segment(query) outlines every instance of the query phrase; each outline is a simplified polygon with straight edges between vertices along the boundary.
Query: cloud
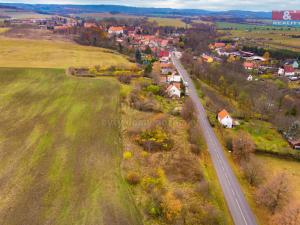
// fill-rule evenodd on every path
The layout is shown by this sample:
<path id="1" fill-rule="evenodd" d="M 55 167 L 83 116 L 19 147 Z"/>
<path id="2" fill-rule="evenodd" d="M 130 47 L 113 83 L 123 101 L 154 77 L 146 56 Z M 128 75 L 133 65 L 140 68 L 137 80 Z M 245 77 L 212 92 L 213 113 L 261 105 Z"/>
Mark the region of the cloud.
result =
<path id="1" fill-rule="evenodd" d="M 262 11 L 281 10 L 285 10 L 289 9 L 294 10 L 300 9 L 300 0 L 290 0 L 286 1 L 280 0 L 149 0 L 109 0 L 4 0 L 0 0 L 0 2 L 5 2 L 10 3 L 14 2 L 19 3 L 46 4 L 108 4 L 125 5 L 142 7 L 173 8 L 186 8 L 197 9 L 220 10 L 233 10 L 237 9 L 248 10 Z"/>

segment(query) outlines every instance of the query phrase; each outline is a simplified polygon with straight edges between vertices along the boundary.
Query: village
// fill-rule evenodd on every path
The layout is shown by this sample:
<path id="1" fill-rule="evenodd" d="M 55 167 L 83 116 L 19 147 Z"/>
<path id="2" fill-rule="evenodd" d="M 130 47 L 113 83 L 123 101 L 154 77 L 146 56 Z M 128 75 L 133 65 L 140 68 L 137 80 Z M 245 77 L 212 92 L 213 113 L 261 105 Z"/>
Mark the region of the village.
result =
<path id="1" fill-rule="evenodd" d="M 142 66 L 150 68 L 151 72 L 155 67 L 155 70 L 160 72 L 156 76 L 156 83 L 163 87 L 166 96 L 175 101 L 189 95 L 189 89 L 188 85 L 183 79 L 174 66 L 171 59 L 171 54 L 175 54 L 177 58 L 181 58 L 183 53 L 182 44 L 186 34 L 186 30 L 176 30 L 169 33 L 161 34 L 161 28 L 148 29 L 141 25 L 139 26 L 107 23 L 70 17 L 53 16 L 45 19 L 7 19 L 5 22 L 7 26 L 17 27 L 20 26 L 31 26 L 37 29 L 49 30 L 57 34 L 71 33 L 92 31 L 93 32 L 100 32 L 108 39 L 113 41 L 115 49 L 121 51 L 125 49 L 135 56 L 135 61 Z M 300 79 L 300 71 L 298 59 L 294 59 L 276 60 L 270 57 L 270 53 L 266 52 L 261 56 L 249 51 L 245 51 L 241 45 L 237 42 L 229 42 L 220 41 L 210 43 L 208 47 L 208 51 L 203 52 L 199 55 L 194 55 L 192 60 L 209 65 L 210 64 L 226 62 L 231 63 L 241 63 L 246 75 L 244 79 L 249 82 L 264 82 L 265 78 L 279 79 L 283 79 L 297 87 Z M 231 117 L 228 109 L 224 108 L 220 109 L 216 116 L 219 123 L 226 128 L 230 129 L 239 125 L 239 121 Z M 292 140 L 287 140 L 294 149 L 300 149 L 300 142 L 297 140 Z M 299 92 L 300 88 L 296 88 L 294 92 Z"/>

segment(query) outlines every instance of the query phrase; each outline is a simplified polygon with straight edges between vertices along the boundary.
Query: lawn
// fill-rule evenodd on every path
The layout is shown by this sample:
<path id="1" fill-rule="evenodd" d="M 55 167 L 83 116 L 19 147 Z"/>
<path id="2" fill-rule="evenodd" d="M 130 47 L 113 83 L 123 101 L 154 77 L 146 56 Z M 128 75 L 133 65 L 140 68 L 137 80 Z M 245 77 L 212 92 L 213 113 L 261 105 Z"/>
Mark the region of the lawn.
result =
<path id="1" fill-rule="evenodd" d="M 157 22 L 158 24 L 158 26 L 167 26 L 178 27 L 185 28 L 186 26 L 186 25 L 181 19 L 175 18 L 170 18 L 154 17 L 150 17 L 149 16 L 148 21 L 153 22 Z"/>
<path id="2" fill-rule="evenodd" d="M 0 37 L 0 67 L 37 68 L 67 68 L 72 66 L 77 67 L 85 67 L 94 65 L 107 66 L 112 65 L 120 67 L 123 66 L 128 67 L 133 65 L 123 56 L 110 50 L 87 46 L 81 46 L 74 43 L 67 42 L 51 41 L 42 40 L 38 41 L 37 40 L 19 39 Z"/>
<path id="3" fill-rule="evenodd" d="M 113 79 L 77 79 L 66 76 L 63 69 L 41 69 L 1 68 L 0 73 L 0 108 L 1 112 L 0 123 L 0 224 L 11 225 L 27 224 L 34 225 L 46 224 L 57 225 L 64 225 L 68 224 L 77 225 L 87 224 L 92 225 L 131 225 L 140 224 L 138 213 L 133 202 L 131 202 L 131 195 L 128 187 L 121 177 L 119 164 L 121 159 L 122 145 L 120 135 L 119 84 Z"/>
<path id="4" fill-rule="evenodd" d="M 242 130 L 248 132 L 251 136 L 256 145 L 257 150 L 259 150 L 265 152 L 273 153 L 284 154 L 292 153 L 293 151 L 288 144 L 288 143 L 277 131 L 270 123 L 262 121 L 254 120 L 253 120 L 249 122 L 244 122 L 241 126 L 237 128 L 232 132 L 237 133 L 238 133 Z"/>

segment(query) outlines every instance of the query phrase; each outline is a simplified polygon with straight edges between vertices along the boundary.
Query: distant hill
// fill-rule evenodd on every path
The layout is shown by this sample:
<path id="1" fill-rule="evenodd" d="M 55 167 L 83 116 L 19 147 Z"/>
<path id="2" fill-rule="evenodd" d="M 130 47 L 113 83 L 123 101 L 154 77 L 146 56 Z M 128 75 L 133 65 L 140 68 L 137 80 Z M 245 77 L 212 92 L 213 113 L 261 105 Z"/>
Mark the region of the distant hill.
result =
<path id="1" fill-rule="evenodd" d="M 64 5 L 32 4 L 6 3 L 0 3 L 0 7 L 13 7 L 26 10 L 36 11 L 40 13 L 47 13 L 66 14 L 89 13 L 101 13 L 114 12 L 138 15 L 149 15 L 153 16 L 157 15 L 164 16 L 219 16 L 233 18 L 240 18 L 247 19 L 245 18 L 254 19 L 271 19 L 271 12 L 257 12 L 237 10 L 223 11 L 212 11 L 197 9 L 183 9 L 161 8 L 149 8 L 133 7 L 117 5 Z"/>

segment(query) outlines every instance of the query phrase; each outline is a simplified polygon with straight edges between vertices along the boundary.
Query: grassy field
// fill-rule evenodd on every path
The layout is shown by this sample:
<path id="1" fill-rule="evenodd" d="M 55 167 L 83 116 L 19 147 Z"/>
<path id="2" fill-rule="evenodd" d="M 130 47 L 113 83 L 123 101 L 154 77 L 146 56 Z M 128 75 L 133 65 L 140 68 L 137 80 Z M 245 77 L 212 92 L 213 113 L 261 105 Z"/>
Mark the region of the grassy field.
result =
<path id="1" fill-rule="evenodd" d="M 118 105 L 119 93 L 119 86 L 114 79 L 78 79 L 66 77 L 63 69 L 9 69 L 1 68 L 0 73 L 0 108 L 1 112 L 0 125 L 0 224 L 11 225 L 29 224 L 33 225 L 48 224 L 63 225 L 70 224 L 125 225 L 140 224 L 134 204 L 132 203 L 128 187 L 121 177 L 119 164 L 121 159 L 121 143 L 119 126 L 120 114 Z"/>
<path id="2" fill-rule="evenodd" d="M 158 24 L 158 26 L 168 26 L 177 27 L 181 27 L 185 28 L 186 26 L 186 25 L 181 19 L 175 18 L 170 18 L 154 17 L 150 17 L 149 16 L 148 21 L 153 22 L 157 22 Z"/>
<path id="3" fill-rule="evenodd" d="M 261 30 L 273 29 L 280 30 L 289 30 L 289 28 L 285 27 L 278 27 L 270 25 L 263 25 L 245 24 L 235 23 L 221 22 L 217 22 L 216 25 L 218 29 L 226 29 L 243 30 L 248 30 L 252 29 Z M 298 30 L 300 29 L 295 29 Z"/>
<path id="4" fill-rule="evenodd" d="M 6 9 L 2 8 L 4 9 L 0 9 L 0 15 L 4 16 L 8 16 L 14 19 L 33 19 L 48 18 L 52 16 L 50 15 L 41 14 L 37 13 L 28 11 L 23 11 L 10 9 Z"/>
<path id="5" fill-rule="evenodd" d="M 107 66 L 111 65 L 128 67 L 133 65 L 123 56 L 115 52 L 106 49 L 96 48 L 97 47 L 82 46 L 75 44 L 66 42 L 27 40 L 29 39 L 16 39 L 0 37 L 0 67 L 39 68 L 67 68 L 71 66 L 80 67 L 92 66 L 93 65 Z"/>

